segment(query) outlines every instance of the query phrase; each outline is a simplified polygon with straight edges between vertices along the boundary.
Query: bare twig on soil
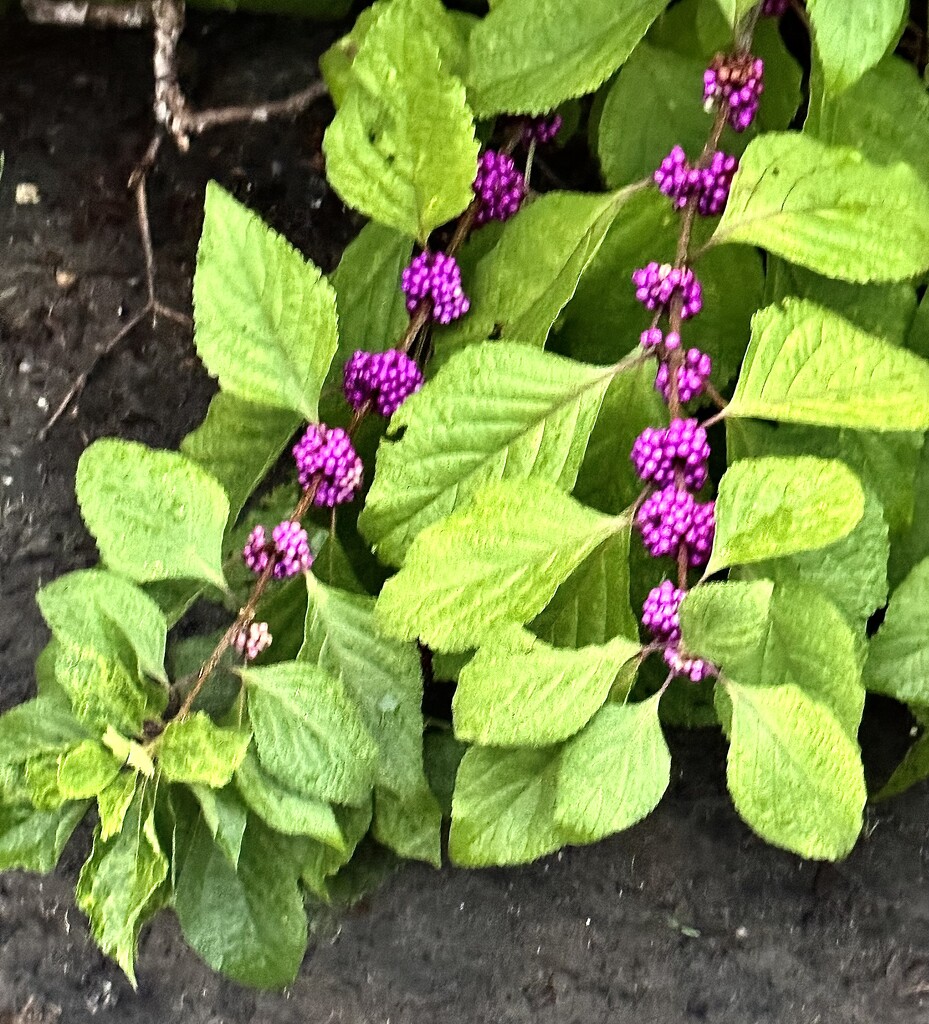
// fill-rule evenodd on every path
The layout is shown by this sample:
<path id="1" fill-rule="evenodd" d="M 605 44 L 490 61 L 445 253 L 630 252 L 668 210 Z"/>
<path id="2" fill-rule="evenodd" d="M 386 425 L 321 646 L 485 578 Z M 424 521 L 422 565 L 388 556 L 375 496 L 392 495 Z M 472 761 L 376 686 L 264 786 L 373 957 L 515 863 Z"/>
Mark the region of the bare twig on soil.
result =
<path id="1" fill-rule="evenodd" d="M 140 28 L 153 23 L 151 0 L 131 0 L 117 4 L 110 3 L 76 2 L 72 0 L 22 0 L 22 8 L 29 21 L 35 24 L 80 27 L 97 27 Z"/>

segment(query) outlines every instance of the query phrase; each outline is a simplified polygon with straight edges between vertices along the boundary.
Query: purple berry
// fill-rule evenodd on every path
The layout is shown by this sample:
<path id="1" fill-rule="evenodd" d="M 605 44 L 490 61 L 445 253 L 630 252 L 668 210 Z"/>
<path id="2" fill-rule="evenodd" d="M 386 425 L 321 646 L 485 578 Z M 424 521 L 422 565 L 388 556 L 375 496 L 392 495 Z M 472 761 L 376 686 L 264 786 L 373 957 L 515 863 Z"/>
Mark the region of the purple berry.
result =
<path id="1" fill-rule="evenodd" d="M 695 502 L 691 524 L 684 538 L 688 554 L 688 563 L 691 568 L 697 568 L 706 564 L 709 560 L 715 536 L 715 500 L 705 503 Z"/>
<path id="2" fill-rule="evenodd" d="M 527 146 L 533 142 L 540 144 L 546 144 L 554 140 L 563 125 L 563 118 L 557 114 L 546 116 L 525 119 L 523 131 L 523 142 Z"/>
<path id="3" fill-rule="evenodd" d="M 681 403 L 686 403 L 703 394 L 712 372 L 712 362 L 711 357 L 695 348 L 691 348 L 686 353 L 682 364 L 678 372 L 678 398 Z M 670 401 L 670 371 L 667 363 L 663 362 L 659 365 L 655 383 L 656 390 L 663 395 L 666 401 Z"/>
<path id="4" fill-rule="evenodd" d="M 657 170 L 652 175 L 661 192 L 673 199 L 677 208 L 683 208 L 687 203 L 693 190 L 693 172 L 687 159 L 685 152 L 681 146 L 675 145 L 668 155 L 663 159 Z"/>
<path id="5" fill-rule="evenodd" d="M 704 99 L 706 104 L 725 103 L 728 107 L 728 121 L 735 131 L 741 132 L 750 126 L 757 112 L 763 89 L 763 61 L 749 54 L 735 55 L 718 54 L 704 74 Z"/>
<path id="6" fill-rule="evenodd" d="M 675 642 L 681 638 L 678 610 L 686 591 L 677 588 L 670 580 L 666 580 L 651 590 L 643 605 L 642 623 L 659 642 Z"/>
<path id="7" fill-rule="evenodd" d="M 779 17 L 786 13 L 790 5 L 790 0 L 764 0 L 761 13 L 765 16 L 774 17 Z"/>
<path id="8" fill-rule="evenodd" d="M 643 502 L 636 515 L 636 524 L 641 533 L 644 546 L 652 557 L 675 557 L 694 522 L 696 501 L 689 491 L 677 489 L 673 484 L 653 493 Z"/>
<path id="9" fill-rule="evenodd" d="M 493 220 L 506 221 L 518 211 L 525 197 L 525 186 L 523 174 L 519 171 L 511 157 L 504 153 L 491 150 L 486 150 L 481 157 L 473 187 L 475 193 L 480 200 L 475 222 L 479 226 Z"/>
<path id="10" fill-rule="evenodd" d="M 343 377 L 344 391 L 348 402 L 356 411 L 363 409 L 368 402 L 372 402 L 378 413 L 385 417 L 390 417 L 408 397 L 422 387 L 423 377 L 417 362 L 399 350 L 393 349 L 378 353 L 356 351 L 345 366 Z"/>
<path id="11" fill-rule="evenodd" d="M 342 428 L 330 428 L 322 424 L 310 424 L 303 436 L 293 449 L 300 484 L 305 490 L 310 488 L 318 478 L 313 504 L 322 507 L 332 507 L 352 500 L 361 486 L 363 466 L 347 433 Z"/>
<path id="12" fill-rule="evenodd" d="M 253 622 L 248 626 L 243 628 L 237 633 L 233 642 L 234 648 L 245 661 L 252 661 L 271 645 L 273 639 L 266 622 Z"/>
<path id="13" fill-rule="evenodd" d="M 699 313 L 702 308 L 702 288 L 693 271 L 686 267 L 676 269 L 669 264 L 659 264 L 653 261 L 645 267 L 635 270 L 631 277 L 636 289 L 636 298 L 650 310 L 667 309 L 675 296 L 679 296 L 681 300 L 681 319 L 687 319 Z"/>
<path id="14" fill-rule="evenodd" d="M 406 305 L 409 312 L 413 312 L 423 300 L 431 302 L 431 316 L 434 321 L 441 324 L 447 324 L 463 316 L 470 307 L 470 301 L 463 291 L 459 266 L 454 258 L 443 253 L 424 251 L 417 256 L 402 273 L 402 289 L 407 297 Z"/>
<path id="15" fill-rule="evenodd" d="M 272 547 L 268 543 L 263 525 L 257 525 L 250 533 L 243 551 L 243 560 L 247 568 L 258 575 L 264 572 L 270 561 Z"/>
<path id="16" fill-rule="evenodd" d="M 686 678 L 695 683 L 699 683 L 709 677 L 718 675 L 717 667 L 702 659 L 693 657 L 683 654 L 677 646 L 669 646 L 664 652 L 663 656 L 666 663 L 674 675 Z"/>
<path id="17" fill-rule="evenodd" d="M 648 329 L 642 332 L 640 336 L 640 344 L 647 350 L 651 351 L 659 348 L 663 345 L 666 352 L 669 352 L 680 347 L 681 341 L 680 336 L 678 332 L 670 331 L 665 334 L 658 327 Z"/>
<path id="18" fill-rule="evenodd" d="M 692 197 L 697 197 L 697 210 L 703 216 L 714 216 L 721 213 L 727 201 L 733 176 L 738 167 L 738 160 L 720 151 L 713 152 L 706 167 L 691 167 L 681 146 L 675 146 L 654 173 L 653 177 L 660 190 L 671 198 L 677 208 L 683 208 Z"/>
<path id="19" fill-rule="evenodd" d="M 668 428 L 646 428 L 635 441 L 630 457 L 641 479 L 661 487 L 674 483 L 676 470 L 682 470 L 684 484 L 694 489 L 700 489 L 706 481 L 708 475 L 707 462 L 711 453 L 705 429 L 694 419 L 674 419 Z"/>
<path id="20" fill-rule="evenodd" d="M 274 576 L 279 579 L 287 578 L 309 570 L 313 562 L 307 534 L 298 522 L 286 520 L 276 526 L 272 532 L 273 545 L 277 556 L 273 572 Z"/>

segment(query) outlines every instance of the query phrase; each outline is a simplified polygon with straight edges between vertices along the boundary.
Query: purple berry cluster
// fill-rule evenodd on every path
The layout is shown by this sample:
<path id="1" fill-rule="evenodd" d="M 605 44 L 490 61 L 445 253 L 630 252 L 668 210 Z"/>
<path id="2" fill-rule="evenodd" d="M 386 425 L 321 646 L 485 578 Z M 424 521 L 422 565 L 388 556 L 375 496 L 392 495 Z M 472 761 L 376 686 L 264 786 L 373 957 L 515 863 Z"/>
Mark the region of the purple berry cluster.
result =
<path id="1" fill-rule="evenodd" d="M 273 639 L 266 622 L 253 622 L 246 627 L 243 627 L 236 635 L 233 641 L 233 646 L 240 656 L 247 662 L 253 661 L 257 657 L 271 645 Z"/>
<path id="2" fill-rule="evenodd" d="M 691 199 L 695 197 L 697 211 L 704 216 L 715 216 L 721 213 L 727 201 L 733 177 L 738 167 L 738 159 L 719 151 L 714 152 L 705 163 L 693 167 L 689 162 L 683 149 L 676 144 L 654 173 L 653 178 L 660 190 L 671 198 L 678 209 L 685 207 Z"/>
<path id="3" fill-rule="evenodd" d="M 524 122 L 522 137 L 524 144 L 528 146 L 533 143 L 540 144 L 547 144 L 554 140 L 563 125 L 563 118 L 557 114 L 528 118 Z"/>
<path id="4" fill-rule="evenodd" d="M 649 495 L 636 514 L 636 524 L 641 532 L 644 546 L 652 557 L 676 557 L 683 545 L 687 553 L 687 564 L 694 569 L 708 562 L 715 533 L 715 502 L 699 503 L 689 491 L 669 485 Z"/>
<path id="5" fill-rule="evenodd" d="M 673 419 L 667 428 L 646 428 L 636 439 L 630 456 L 641 480 L 661 487 L 676 483 L 678 476 L 686 487 L 699 490 L 707 480 L 710 449 L 705 429 L 694 419 Z"/>
<path id="6" fill-rule="evenodd" d="M 412 313 L 424 300 L 429 302 L 431 319 L 440 324 L 448 324 L 464 315 L 470 307 L 470 301 L 463 291 L 460 268 L 455 258 L 444 253 L 425 250 L 419 254 L 402 273 L 402 289 L 407 298 L 406 303 L 408 311 Z"/>
<path id="7" fill-rule="evenodd" d="M 729 123 L 735 131 L 742 132 L 750 126 L 756 115 L 763 90 L 763 61 L 749 54 L 729 55 L 718 54 L 704 74 L 704 100 L 707 105 L 715 103 L 727 105 Z"/>
<path id="8" fill-rule="evenodd" d="M 307 490 L 316 483 L 316 489 L 313 500 L 318 507 L 334 507 L 352 500 L 360 488 L 363 474 L 363 465 L 347 433 L 341 428 L 331 428 L 323 424 L 310 424 L 302 437 L 292 450 L 297 467 L 300 485 Z"/>
<path id="9" fill-rule="evenodd" d="M 474 224 L 481 226 L 493 220 L 506 221 L 518 211 L 525 197 L 525 184 L 524 177 L 509 154 L 492 150 L 486 150 L 481 157 L 473 187 L 479 202 Z"/>
<path id="10" fill-rule="evenodd" d="M 779 17 L 786 13 L 790 6 L 790 0 L 764 0 L 761 13 L 765 16 L 772 17 Z"/>
<path id="11" fill-rule="evenodd" d="M 699 313 L 702 308 L 702 288 L 693 271 L 686 267 L 677 268 L 668 263 L 660 264 L 654 261 L 646 266 L 633 271 L 632 280 L 636 287 L 636 298 L 650 310 L 667 310 L 675 297 L 679 296 L 681 301 L 681 319 L 687 319 Z"/>
<path id="12" fill-rule="evenodd" d="M 691 348 L 684 354 L 683 361 L 677 372 L 678 388 L 678 398 L 681 403 L 687 403 L 701 396 L 705 391 L 712 372 L 712 361 L 710 356 L 695 348 Z M 667 362 L 661 362 L 656 376 L 655 387 L 666 401 L 670 401 L 670 370 Z"/>
<path id="13" fill-rule="evenodd" d="M 370 402 L 381 416 L 390 417 L 410 395 L 418 391 L 423 385 L 423 375 L 416 361 L 400 350 L 393 349 L 381 352 L 356 351 L 345 365 L 343 375 L 344 392 L 349 405 L 358 412 Z"/>
<path id="14" fill-rule="evenodd" d="M 278 579 L 284 579 L 309 570 L 313 562 L 306 531 L 297 522 L 286 520 L 274 527 L 269 543 L 264 527 L 258 524 L 251 532 L 243 551 L 243 559 L 247 567 L 256 574 L 261 575 L 274 559 L 273 576 Z"/>

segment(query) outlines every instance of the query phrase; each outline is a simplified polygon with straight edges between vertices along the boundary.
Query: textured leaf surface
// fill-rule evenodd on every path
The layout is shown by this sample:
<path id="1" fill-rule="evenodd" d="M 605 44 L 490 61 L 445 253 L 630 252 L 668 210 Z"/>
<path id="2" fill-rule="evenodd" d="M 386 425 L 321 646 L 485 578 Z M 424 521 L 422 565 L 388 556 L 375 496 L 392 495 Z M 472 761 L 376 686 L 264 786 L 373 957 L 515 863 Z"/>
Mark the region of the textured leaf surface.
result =
<path id="1" fill-rule="evenodd" d="M 587 366 L 513 343 L 489 342 L 467 348 L 453 357 L 423 390 L 409 399 L 392 418 L 389 432 L 401 438 L 383 442 L 378 453 L 377 468 L 360 525 L 381 559 L 398 565 L 420 530 L 468 502 L 482 485 L 494 480 L 538 477 L 569 491 L 573 486 L 605 391 L 615 373 L 614 369 Z"/>
<path id="2" fill-rule="evenodd" d="M 235 791 L 230 787 L 219 789 L 195 784 L 190 787 L 197 799 L 205 822 L 214 841 L 233 866 L 237 865 L 247 821 L 247 810 Z"/>
<path id="3" fill-rule="evenodd" d="M 479 23 L 470 37 L 469 91 L 477 114 L 483 118 L 499 113 L 545 113 L 569 98 L 579 97 L 597 88 L 625 61 L 657 15 L 665 8 L 664 0 L 625 0 L 621 5 L 607 0 L 540 0 L 529 8 L 519 0 L 503 0 L 492 5 L 490 14 Z"/>
<path id="4" fill-rule="evenodd" d="M 249 710 L 260 762 L 282 783 L 308 795 L 349 804 L 363 802 L 369 794 L 377 755 L 377 750 L 343 684 L 316 667 L 304 663 L 290 662 L 246 670 L 242 674 L 247 689 Z"/>
<path id="5" fill-rule="evenodd" d="M 583 507 L 548 484 L 537 481 L 492 484 L 481 490 L 471 504 L 423 531 L 411 547 L 403 568 L 383 586 L 377 609 L 379 621 L 387 632 L 406 640 L 418 637 L 438 651 L 463 651 L 474 647 L 487 633 L 504 622 L 527 622 L 545 607 L 559 585 L 605 538 L 626 526 L 626 519 L 603 516 Z"/>
<path id="6" fill-rule="evenodd" d="M 197 712 L 188 718 L 171 722 L 161 736 L 158 746 L 158 761 L 162 772 L 169 781 L 196 784 L 217 788 L 227 785 L 244 758 L 252 735 L 245 729 L 223 728 L 218 726 L 203 712 Z"/>
<path id="7" fill-rule="evenodd" d="M 559 769 L 555 815 L 566 842 L 591 843 L 629 827 L 649 814 L 659 802 L 669 783 L 671 759 L 658 716 L 659 695 L 638 704 L 606 704 L 585 728 L 564 746 Z"/>
<path id="8" fill-rule="evenodd" d="M 807 456 L 791 458 L 774 457 L 744 460 L 730 466 L 720 483 L 716 506 L 716 538 L 706 574 L 710 575 L 722 568 L 824 547 L 848 534 L 861 520 L 864 509 L 864 494 L 857 477 L 844 463 Z"/>
<path id="9" fill-rule="evenodd" d="M 760 311 L 752 320 L 752 339 L 732 402 L 727 408 L 726 415 L 862 429 L 894 431 L 926 430 L 929 426 L 929 362 L 882 339 L 863 332 L 829 310 L 807 301 L 788 300 Z"/>
<path id="10" fill-rule="evenodd" d="M 461 672 L 453 703 L 453 719 L 457 738 L 490 747 L 545 746 L 564 740 L 580 730 L 602 706 L 622 668 L 640 652 L 640 644 L 620 637 L 600 646 L 584 647 L 576 650 L 553 648 L 517 626 L 489 638 Z"/>
<path id="11" fill-rule="evenodd" d="M 929 705 L 929 558 L 917 564 L 892 595 L 883 624 L 871 643 L 865 670 L 865 685 L 869 689 L 908 703 Z"/>
<path id="12" fill-rule="evenodd" d="M 58 752 L 75 746 L 93 735 L 73 715 L 68 708 L 47 697 L 40 697 L 16 706 L 0 717 L 0 765 L 20 764 L 32 755 Z"/>
<path id="13" fill-rule="evenodd" d="M 807 6 L 817 53 L 823 69 L 827 88 L 830 93 L 839 93 L 853 84 L 867 71 L 879 62 L 899 35 L 908 6 L 905 0 L 870 0 L 866 3 L 849 4 L 843 0 L 809 0 Z"/>
<path id="14" fill-rule="evenodd" d="M 126 815 L 135 795 L 139 776 L 133 771 L 126 770 L 120 773 L 110 784 L 100 791 L 97 797 L 97 804 L 100 823 L 100 839 L 105 842 L 122 829 Z"/>
<path id="15" fill-rule="evenodd" d="M 731 705 L 730 744 L 727 765 L 728 784 L 738 813 L 765 840 L 811 859 L 838 860 L 849 853 L 860 833 L 866 793 L 859 748 L 829 711 L 791 683 L 768 687 L 749 686 L 726 680 L 724 689 Z"/>
<path id="16" fill-rule="evenodd" d="M 207 186 L 204 226 L 194 279 L 195 341 L 197 351 L 210 373 L 218 378 L 222 389 L 250 402 L 300 413 L 306 420 L 316 420 L 319 394 L 337 345 L 337 319 L 333 289 L 313 264 L 306 262 L 292 246 L 214 182 Z"/>
<path id="17" fill-rule="evenodd" d="M 150 449 L 139 443 L 103 438 L 85 450 L 78 464 L 76 481 L 77 497 L 84 520 L 96 540 L 103 559 L 112 570 L 138 582 L 172 579 L 198 579 L 225 588 L 222 566 L 222 540 L 230 505 L 219 483 L 196 464 L 178 453 Z"/>
<path id="18" fill-rule="evenodd" d="M 856 149 L 830 146 L 798 133 L 769 133 L 753 141 L 744 153 L 724 215 L 713 238 L 714 243 L 737 242 L 755 245 L 824 275 L 858 283 L 901 280 L 920 274 L 929 266 L 929 188 L 910 166 L 900 163 L 887 167 L 869 163 Z"/>
<path id="19" fill-rule="evenodd" d="M 404 796 L 399 796 L 387 790 L 378 791 L 375 802 L 372 832 L 377 841 L 403 857 L 423 861 L 437 868 L 441 866 L 442 811 L 435 797 L 424 781 L 418 792 Z"/>
<path id="20" fill-rule="evenodd" d="M 0 871 L 17 869 L 49 874 L 55 867 L 73 831 L 86 814 L 89 806 L 87 802 L 66 804 L 54 810 L 39 810 L 27 805 L 18 805 L 0 802 Z"/>
<path id="21" fill-rule="evenodd" d="M 478 146 L 463 84 L 443 68 L 438 45 L 429 35 L 417 33 L 416 0 L 396 0 L 376 20 L 367 33 L 352 64 L 352 82 L 323 141 L 328 177 L 334 189 L 346 203 L 378 222 L 425 241 L 433 229 L 461 213 L 471 201 Z"/>

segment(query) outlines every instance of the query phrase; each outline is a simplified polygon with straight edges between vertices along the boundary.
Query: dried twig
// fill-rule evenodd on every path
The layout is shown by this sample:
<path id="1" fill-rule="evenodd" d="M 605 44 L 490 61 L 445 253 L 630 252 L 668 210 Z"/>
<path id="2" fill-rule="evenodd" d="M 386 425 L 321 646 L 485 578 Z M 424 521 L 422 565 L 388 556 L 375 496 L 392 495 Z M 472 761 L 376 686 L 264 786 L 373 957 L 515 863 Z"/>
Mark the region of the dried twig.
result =
<path id="1" fill-rule="evenodd" d="M 75 2 L 71 0 L 22 0 L 22 8 L 29 21 L 35 24 L 80 27 L 97 27 L 140 28 L 152 23 L 153 19 L 151 0 L 127 0 L 117 4 L 111 3 Z"/>

